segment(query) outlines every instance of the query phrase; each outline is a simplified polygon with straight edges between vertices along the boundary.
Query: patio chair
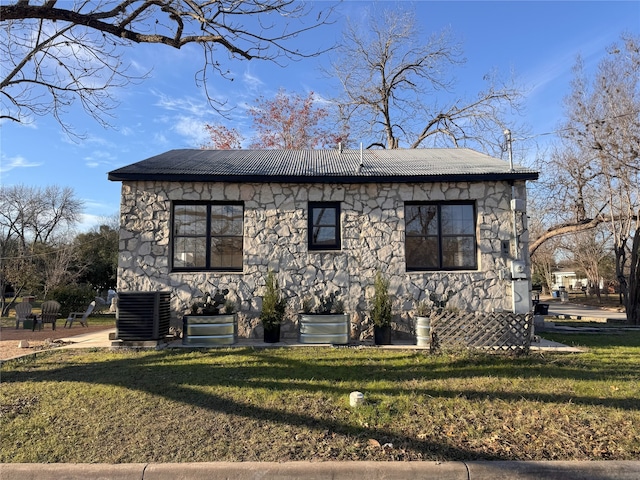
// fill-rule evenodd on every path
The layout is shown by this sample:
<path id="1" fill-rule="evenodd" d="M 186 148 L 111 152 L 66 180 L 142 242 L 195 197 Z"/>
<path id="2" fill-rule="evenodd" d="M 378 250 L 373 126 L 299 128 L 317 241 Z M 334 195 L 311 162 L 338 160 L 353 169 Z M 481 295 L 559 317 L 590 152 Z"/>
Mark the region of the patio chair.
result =
<path id="1" fill-rule="evenodd" d="M 92 301 L 89 305 L 85 312 L 74 312 L 70 313 L 67 319 L 66 319 L 64 327 L 66 328 L 68 323 L 69 328 L 71 328 L 75 320 L 78 320 L 81 325 L 85 327 L 88 327 L 87 320 L 88 316 L 92 313 L 96 305 L 96 301 Z"/>
<path id="2" fill-rule="evenodd" d="M 33 331 L 37 325 L 40 330 L 42 327 L 45 323 L 52 323 L 52 330 L 55 330 L 56 326 L 56 322 L 59 315 L 60 305 L 61 304 L 54 300 L 50 300 L 43 303 L 41 309 L 41 314 L 36 317 L 36 322 L 34 320 Z"/>
<path id="3" fill-rule="evenodd" d="M 23 302 L 15 305 L 16 321 L 16 329 L 20 328 L 20 322 L 22 322 L 24 327 L 24 321 L 29 319 L 32 311 L 32 305 L 28 302 Z"/>

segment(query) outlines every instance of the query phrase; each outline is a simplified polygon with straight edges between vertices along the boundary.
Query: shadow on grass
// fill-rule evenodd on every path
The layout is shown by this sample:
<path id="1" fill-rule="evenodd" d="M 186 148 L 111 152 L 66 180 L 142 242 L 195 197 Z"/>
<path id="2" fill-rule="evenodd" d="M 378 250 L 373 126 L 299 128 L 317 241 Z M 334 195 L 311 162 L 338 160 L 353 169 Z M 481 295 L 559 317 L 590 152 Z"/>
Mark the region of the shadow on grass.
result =
<path id="1" fill-rule="evenodd" d="M 3 383 L 24 382 L 74 382 L 116 386 L 148 393 L 172 401 L 215 412 L 273 424 L 303 427 L 318 431 L 326 431 L 363 440 L 374 437 L 381 442 L 390 442 L 423 457 L 445 460 L 499 460 L 516 459 L 515 453 L 499 455 L 469 450 L 420 438 L 388 428 L 368 428 L 302 411 L 293 412 L 237 401 L 211 391 L 212 388 L 257 389 L 282 392 L 290 395 L 319 393 L 346 398 L 351 390 L 371 382 L 377 384 L 372 391 L 374 396 L 420 395 L 433 398 L 465 398 L 471 400 L 501 400 L 507 402 L 528 401 L 603 406 L 637 411 L 637 400 L 581 396 L 467 388 L 463 390 L 421 388 L 419 382 L 452 378 L 536 378 L 586 380 L 628 381 L 637 378 L 638 360 L 630 358 L 629 363 L 596 369 L 585 368 L 585 364 L 568 357 L 545 358 L 538 356 L 511 358 L 489 355 L 474 355 L 468 358 L 449 359 L 445 356 L 436 357 L 414 352 L 399 352 L 383 355 L 354 350 L 334 350 L 314 358 L 299 358 L 294 351 L 239 349 L 210 351 L 164 351 L 139 354 L 112 352 L 113 358 L 92 362 L 86 352 L 53 352 L 44 354 L 34 361 L 17 362 L 12 370 L 8 364 L 3 369 Z"/>
<path id="2" fill-rule="evenodd" d="M 315 431 L 346 436 L 365 443 L 373 437 L 382 444 L 388 442 L 414 453 L 413 458 L 448 460 L 476 459 L 499 460 L 507 457 L 458 448 L 454 446 L 404 435 L 386 428 L 365 428 L 334 419 L 239 402 L 218 394 L 204 391 L 198 387 L 217 387 L 263 389 L 277 391 L 305 390 L 309 392 L 322 391 L 343 395 L 348 393 L 348 388 L 335 386 L 335 382 L 353 381 L 358 377 L 352 372 L 347 379 L 330 366 L 310 369 L 296 381 L 287 377 L 286 372 L 293 364 L 287 359 L 255 351 L 234 349 L 229 351 L 200 354 L 204 357 L 201 364 L 193 364 L 193 353 L 164 352 L 91 363 L 74 363 L 73 355 L 58 353 L 46 353 L 39 361 L 25 362 L 26 371 L 20 372 L 10 372 L 3 376 L 3 382 L 75 382 L 117 386 L 132 390 L 137 390 L 175 402 L 210 411 L 270 424 L 308 428 Z M 316 380 L 319 374 L 330 382 L 329 386 L 310 385 L 307 381 Z M 244 364 L 235 366 L 226 361 L 232 357 L 242 358 Z M 46 364 L 63 355 L 65 363 L 54 366 Z M 217 359 L 224 360 L 215 365 Z"/>

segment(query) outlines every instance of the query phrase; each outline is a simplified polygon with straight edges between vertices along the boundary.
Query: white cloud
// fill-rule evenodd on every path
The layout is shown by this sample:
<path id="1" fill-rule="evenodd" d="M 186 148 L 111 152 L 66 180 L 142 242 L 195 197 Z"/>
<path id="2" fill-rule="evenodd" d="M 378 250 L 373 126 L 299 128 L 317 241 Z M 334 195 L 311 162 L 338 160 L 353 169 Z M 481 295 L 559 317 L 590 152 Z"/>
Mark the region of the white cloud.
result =
<path id="1" fill-rule="evenodd" d="M 102 150 L 98 150 L 93 152 L 84 158 L 85 162 L 88 167 L 93 168 L 100 166 L 113 166 L 118 159 L 113 155 L 107 151 Z"/>
<path id="2" fill-rule="evenodd" d="M 134 129 L 130 127 L 126 126 L 125 127 L 121 127 L 119 128 L 119 132 L 124 136 L 128 137 L 134 135 L 135 133 Z M 140 126 L 140 124 L 137 125 Z"/>
<path id="3" fill-rule="evenodd" d="M 155 105 L 166 110 L 183 113 L 187 113 L 193 116 L 202 117 L 211 113 L 211 108 L 206 100 L 190 96 L 180 98 L 176 97 L 171 97 L 157 91 L 151 91 L 158 99 Z"/>
<path id="4" fill-rule="evenodd" d="M 263 81 L 259 78 L 253 74 L 247 68 L 243 74 L 242 79 L 245 85 L 249 88 L 254 90 L 259 88 L 265 85 Z"/>
<path id="5" fill-rule="evenodd" d="M 573 76 L 572 70 L 576 63 L 577 55 L 581 56 L 587 70 L 593 69 L 604 55 L 605 53 L 603 46 L 608 44 L 614 39 L 609 31 L 607 33 L 595 36 L 587 40 L 577 40 L 561 49 L 560 48 L 545 58 L 545 62 L 536 66 L 534 70 L 525 73 L 522 77 L 527 79 L 530 86 L 529 97 L 531 98 L 542 91 L 554 82 L 561 81 L 564 88 L 568 90 L 570 81 Z"/>
<path id="6" fill-rule="evenodd" d="M 79 223 L 78 223 L 77 227 L 80 232 L 86 232 L 90 231 L 99 226 L 105 222 L 105 217 L 97 215 L 89 214 L 81 214 Z"/>
<path id="7" fill-rule="evenodd" d="M 168 139 L 167 138 L 164 134 L 156 132 L 153 137 L 154 139 L 154 143 L 158 145 L 168 145 L 169 143 Z"/>
<path id="8" fill-rule="evenodd" d="M 40 166 L 44 163 L 31 162 L 27 161 L 23 156 L 17 156 L 9 158 L 2 155 L 0 158 L 0 173 L 4 173 L 17 168 L 31 168 Z"/>
<path id="9" fill-rule="evenodd" d="M 179 117 L 176 122 L 174 128 L 175 132 L 187 139 L 187 141 L 192 148 L 196 148 L 207 142 L 208 136 L 204 128 L 204 121 L 198 118 L 188 117 Z"/>

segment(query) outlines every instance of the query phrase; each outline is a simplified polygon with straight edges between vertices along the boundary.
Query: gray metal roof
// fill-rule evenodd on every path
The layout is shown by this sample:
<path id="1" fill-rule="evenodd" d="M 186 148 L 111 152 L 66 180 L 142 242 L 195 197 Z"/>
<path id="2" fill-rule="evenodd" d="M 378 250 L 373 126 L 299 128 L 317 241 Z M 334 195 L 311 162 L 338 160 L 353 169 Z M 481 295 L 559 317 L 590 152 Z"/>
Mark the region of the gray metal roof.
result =
<path id="1" fill-rule="evenodd" d="M 205 150 L 187 149 L 173 150 L 109 172 L 108 179 L 114 181 L 147 180 L 182 181 L 266 182 L 357 183 L 390 182 L 419 182 L 509 180 L 536 180 L 539 172 L 516 165 L 511 171 L 509 162 L 491 157 L 473 150 L 460 148 L 451 149 L 363 150 L 323 150 Z"/>

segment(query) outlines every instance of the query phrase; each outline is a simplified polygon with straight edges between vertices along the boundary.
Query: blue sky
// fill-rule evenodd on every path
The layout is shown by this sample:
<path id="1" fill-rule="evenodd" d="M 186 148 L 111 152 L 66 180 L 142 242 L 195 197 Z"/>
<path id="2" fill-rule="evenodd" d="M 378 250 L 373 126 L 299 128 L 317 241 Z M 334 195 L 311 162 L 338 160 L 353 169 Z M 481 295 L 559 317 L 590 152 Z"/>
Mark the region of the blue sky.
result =
<path id="1" fill-rule="evenodd" d="M 85 140 L 73 142 L 52 118 L 38 118 L 28 126 L 5 122 L 0 127 L 0 181 L 4 185 L 22 184 L 42 186 L 51 185 L 70 186 L 85 204 L 84 229 L 97 225 L 101 219 L 118 213 L 121 183 L 107 181 L 108 171 L 175 148 L 196 148 L 206 140 L 202 126 L 206 123 L 225 123 L 242 131 L 251 125 L 242 108 L 263 94 L 268 99 L 280 88 L 304 95 L 311 90 L 324 97 L 334 96 L 336 86 L 324 77 L 318 67 L 328 64 L 328 56 L 322 56 L 289 63 L 284 67 L 258 61 L 229 63 L 234 82 L 216 78 L 209 90 L 235 108 L 229 120 L 222 119 L 207 103 L 204 92 L 195 85 L 194 76 L 201 65 L 202 55 L 197 47 L 175 50 L 157 45 L 126 49 L 125 58 L 139 72 L 151 71 L 149 79 L 116 92 L 121 103 L 110 121 L 114 128 L 106 130 L 78 108 L 72 108 L 67 118 L 78 132 L 87 134 Z M 444 2 L 419 1 L 413 3 L 420 28 L 427 34 L 448 27 L 462 43 L 466 64 L 452 71 L 457 80 L 456 93 L 472 95 L 483 88 L 482 76 L 494 69 L 506 75 L 513 70 L 527 91 L 526 112 L 518 121 L 527 123 L 532 133 L 548 142 L 562 117 L 562 99 L 569 92 L 572 67 L 578 54 L 582 56 L 589 71 L 605 54 L 605 48 L 618 40 L 623 32 L 640 34 L 640 1 L 614 2 L 577 1 L 565 2 L 548 1 Z M 306 34 L 296 41 L 310 50 L 326 48 L 340 39 L 345 18 L 357 20 L 368 6 L 391 7 L 402 2 L 345 1 L 338 6 L 336 23 Z"/>

